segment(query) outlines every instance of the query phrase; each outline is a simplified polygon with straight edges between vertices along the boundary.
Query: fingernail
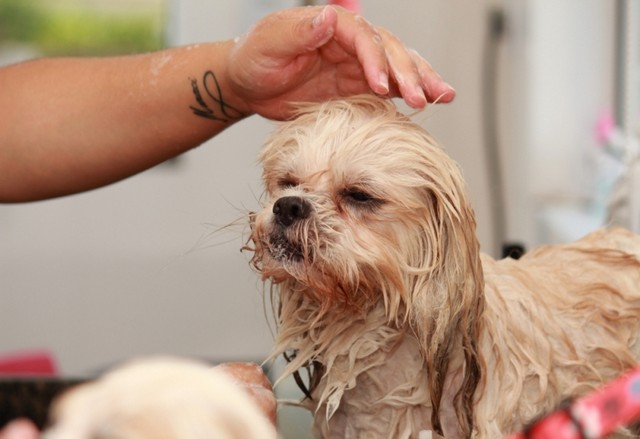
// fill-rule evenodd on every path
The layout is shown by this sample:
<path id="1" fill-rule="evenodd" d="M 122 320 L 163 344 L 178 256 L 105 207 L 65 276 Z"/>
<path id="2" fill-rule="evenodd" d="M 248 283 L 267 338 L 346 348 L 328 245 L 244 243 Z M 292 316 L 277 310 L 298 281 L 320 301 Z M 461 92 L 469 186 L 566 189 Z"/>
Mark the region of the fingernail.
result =
<path id="1" fill-rule="evenodd" d="M 417 99 L 416 103 L 421 107 L 425 105 L 427 101 L 426 96 L 423 89 L 419 86 L 415 85 L 414 92 L 417 98 Z"/>
<path id="2" fill-rule="evenodd" d="M 312 26 L 314 27 L 318 27 L 323 23 L 325 18 L 325 14 L 326 8 L 323 8 L 321 12 L 315 16 L 312 22 Z"/>
<path id="3" fill-rule="evenodd" d="M 443 92 L 441 94 L 442 97 L 446 97 L 448 101 L 452 100 L 456 95 L 456 90 L 450 85 L 446 83 L 445 83 L 443 88 Z"/>
<path id="4" fill-rule="evenodd" d="M 389 91 L 389 82 L 388 75 L 385 71 L 379 73 L 378 84 L 379 85 L 381 89 L 381 93 L 379 94 L 387 94 Z"/>

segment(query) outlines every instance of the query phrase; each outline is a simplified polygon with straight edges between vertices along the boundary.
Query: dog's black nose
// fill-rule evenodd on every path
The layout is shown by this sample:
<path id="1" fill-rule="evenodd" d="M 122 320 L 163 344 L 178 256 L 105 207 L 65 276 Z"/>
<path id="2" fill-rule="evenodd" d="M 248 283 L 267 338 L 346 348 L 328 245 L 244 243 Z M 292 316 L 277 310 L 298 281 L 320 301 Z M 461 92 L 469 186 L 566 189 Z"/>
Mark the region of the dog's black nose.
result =
<path id="1" fill-rule="evenodd" d="M 295 221 L 308 218 L 311 212 L 312 208 L 310 203 L 302 197 L 292 196 L 286 196 L 277 200 L 273 206 L 273 213 L 277 222 L 281 225 L 285 227 L 291 226 Z"/>

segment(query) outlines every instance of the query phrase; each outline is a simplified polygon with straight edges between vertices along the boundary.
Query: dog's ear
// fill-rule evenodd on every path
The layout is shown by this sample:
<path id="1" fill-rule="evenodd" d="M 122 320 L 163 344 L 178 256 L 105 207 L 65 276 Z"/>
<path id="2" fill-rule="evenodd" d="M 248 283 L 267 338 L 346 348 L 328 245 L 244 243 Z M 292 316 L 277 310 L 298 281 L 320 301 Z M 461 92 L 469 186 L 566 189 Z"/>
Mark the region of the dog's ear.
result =
<path id="1" fill-rule="evenodd" d="M 481 366 L 477 348 L 481 319 L 484 307 L 484 285 L 474 213 L 466 197 L 462 177 L 457 165 L 441 151 L 434 151 L 437 166 L 430 167 L 423 193 L 425 210 L 419 222 L 418 239 L 409 263 L 418 269 L 411 286 L 409 314 L 413 328 L 420 341 L 428 372 L 430 393 L 433 406 L 432 419 L 433 429 L 442 435 L 439 412 L 450 361 L 454 358 L 456 368 L 462 366 L 461 382 L 456 382 L 457 393 L 454 398 L 454 405 L 460 428 L 465 437 L 469 437 L 473 429 L 473 404 L 475 391 L 481 380 Z"/>

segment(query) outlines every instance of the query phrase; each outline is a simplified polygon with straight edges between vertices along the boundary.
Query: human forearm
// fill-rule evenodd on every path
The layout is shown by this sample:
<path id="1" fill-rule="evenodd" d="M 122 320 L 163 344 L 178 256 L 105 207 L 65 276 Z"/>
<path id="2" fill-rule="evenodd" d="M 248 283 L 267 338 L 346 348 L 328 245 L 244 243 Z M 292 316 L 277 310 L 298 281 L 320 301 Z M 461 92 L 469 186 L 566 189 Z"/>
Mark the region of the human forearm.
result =
<path id="1" fill-rule="evenodd" d="M 110 58 L 41 60 L 0 69 L 0 201 L 26 201 L 68 194 L 101 186 L 132 175 L 196 146 L 252 112 L 277 121 L 295 116 L 293 102 L 315 102 L 362 93 L 374 93 L 388 97 L 402 96 L 409 105 L 420 109 L 428 102 L 450 102 L 456 92 L 441 79 L 426 61 L 387 30 L 375 27 L 362 18 L 341 8 L 327 7 L 296 8 L 280 11 L 265 17 L 242 37 L 232 41 L 197 45 L 144 55 Z"/>
<path id="2" fill-rule="evenodd" d="M 0 93 L 0 181 L 0 201 L 23 201 L 49 197 L 86 190 L 116 181 L 141 171 L 194 147 L 221 131 L 244 115 L 227 89 L 224 70 L 230 42 L 189 46 L 150 54 L 110 58 L 88 58 L 46 59 L 25 63 L 0 70 L 0 83 L 12 84 Z"/>

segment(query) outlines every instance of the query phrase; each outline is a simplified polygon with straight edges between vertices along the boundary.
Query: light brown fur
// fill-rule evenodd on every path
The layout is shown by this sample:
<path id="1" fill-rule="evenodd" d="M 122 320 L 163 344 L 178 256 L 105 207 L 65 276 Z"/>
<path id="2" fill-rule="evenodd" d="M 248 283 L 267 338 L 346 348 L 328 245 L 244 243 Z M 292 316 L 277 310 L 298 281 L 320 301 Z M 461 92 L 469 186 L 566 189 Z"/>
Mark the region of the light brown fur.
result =
<path id="1" fill-rule="evenodd" d="M 479 252 L 473 211 L 466 197 L 462 176 L 457 166 L 424 130 L 397 111 L 391 103 L 369 95 L 300 108 L 299 117 L 278 127 L 261 154 L 266 192 L 263 210 L 252 215 L 253 265 L 273 284 L 279 330 L 275 355 L 286 352 L 294 355 L 285 375 L 314 364 L 311 398 L 305 402 L 315 413 L 316 435 L 328 438 L 417 438 L 421 430 L 433 430 L 449 438 L 472 437 L 493 439 L 522 428 L 527 422 L 569 398 L 585 393 L 633 366 L 640 357 L 640 238 L 623 230 L 599 231 L 571 245 L 539 248 L 519 260 L 495 261 Z"/>

